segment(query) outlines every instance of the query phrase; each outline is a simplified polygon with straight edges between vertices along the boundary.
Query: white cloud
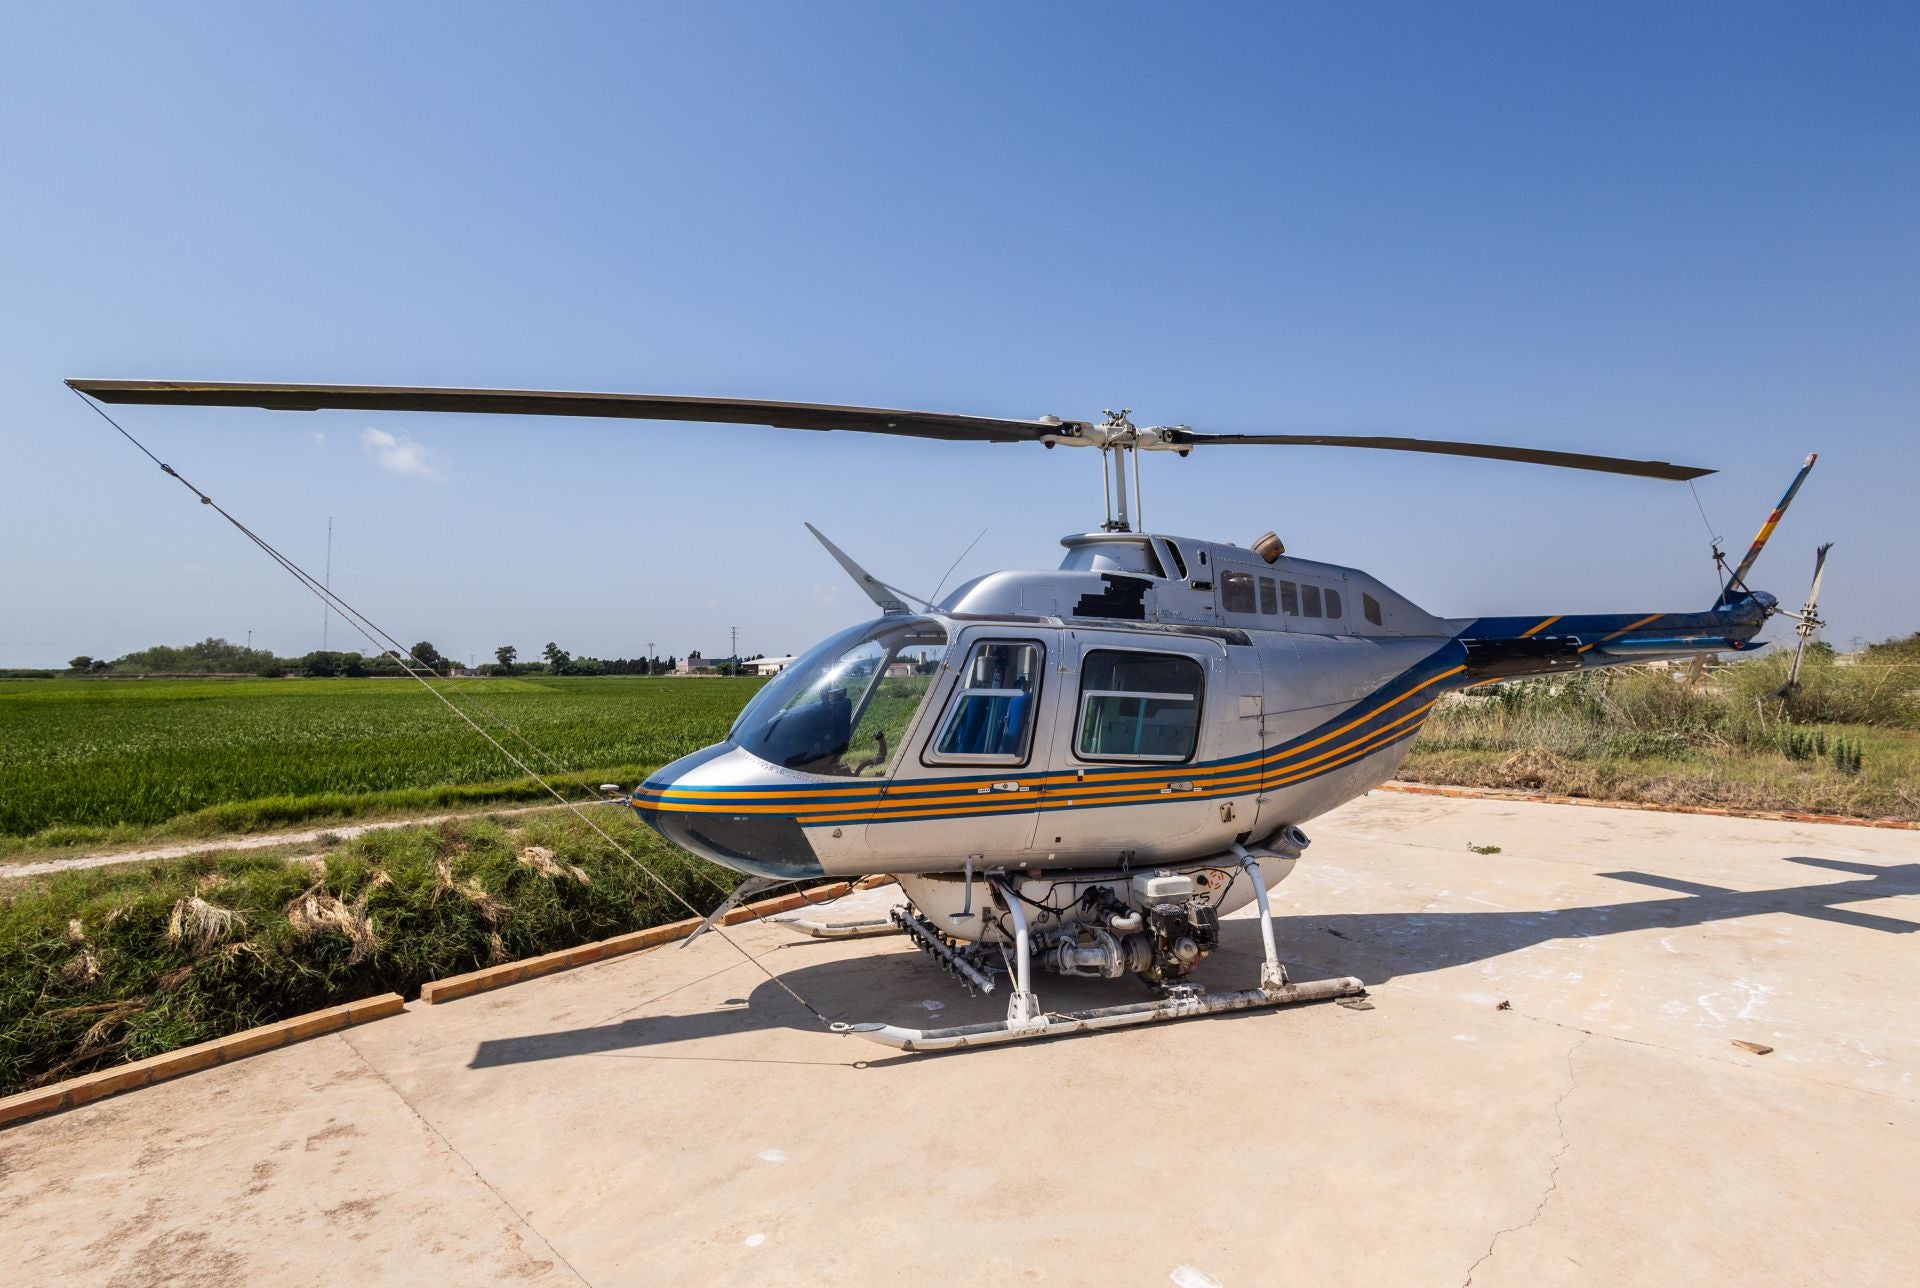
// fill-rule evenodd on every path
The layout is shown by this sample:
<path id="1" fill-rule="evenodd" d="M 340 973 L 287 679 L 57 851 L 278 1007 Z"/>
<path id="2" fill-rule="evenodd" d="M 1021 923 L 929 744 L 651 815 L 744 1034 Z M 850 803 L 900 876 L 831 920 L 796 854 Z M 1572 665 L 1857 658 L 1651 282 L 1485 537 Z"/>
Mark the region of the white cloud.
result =
<path id="1" fill-rule="evenodd" d="M 318 446 L 324 447 L 327 442 L 327 436 L 324 431 L 316 430 L 310 430 L 309 434 L 311 441 Z"/>
<path id="2" fill-rule="evenodd" d="M 840 600 L 840 589 L 838 585 L 815 583 L 810 586 L 810 593 L 813 603 L 825 607 L 837 606 Z"/>
<path id="3" fill-rule="evenodd" d="M 360 437 L 363 448 L 381 468 L 396 474 L 430 479 L 440 477 L 430 448 L 404 434 L 397 435 L 377 428 L 369 427 L 362 430 Z"/>

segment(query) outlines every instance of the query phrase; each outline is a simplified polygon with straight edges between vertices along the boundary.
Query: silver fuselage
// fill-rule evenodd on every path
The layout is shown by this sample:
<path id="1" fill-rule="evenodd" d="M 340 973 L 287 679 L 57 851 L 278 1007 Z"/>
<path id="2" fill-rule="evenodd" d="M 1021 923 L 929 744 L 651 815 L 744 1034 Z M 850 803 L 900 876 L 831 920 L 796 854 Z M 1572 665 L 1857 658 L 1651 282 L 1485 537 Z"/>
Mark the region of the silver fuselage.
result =
<path id="1" fill-rule="evenodd" d="M 1362 571 L 1282 556 L 1270 562 L 1238 546 L 1137 534 L 1070 536 L 1066 561 L 1058 571 L 993 573 L 960 587 L 933 613 L 908 619 L 917 638 L 942 640 L 941 659 L 916 668 L 884 652 L 874 678 L 837 681 L 842 754 L 818 759 L 772 751 L 762 732 L 783 693 L 749 707 L 729 740 L 666 767 L 635 791 L 632 804 L 675 843 L 750 874 L 793 877 L 1004 869 L 1073 869 L 1162 866 L 1206 858 L 1315 818 L 1390 778 L 1435 704 L 1449 692 L 1504 677 L 1743 647 L 1763 621 L 1765 602 L 1708 613 L 1450 620 L 1433 617 Z M 1018 706 L 1022 735 L 984 755 L 952 755 L 964 697 Z M 845 728 L 866 728 L 861 705 L 883 674 L 897 674 L 918 705 L 869 744 L 847 750 Z M 1022 659 L 1019 688 L 980 688 L 978 659 L 1014 652 Z M 1184 676 L 1179 694 L 1114 692 L 1112 676 L 1129 671 Z M 796 726 L 820 711 L 790 706 Z"/>

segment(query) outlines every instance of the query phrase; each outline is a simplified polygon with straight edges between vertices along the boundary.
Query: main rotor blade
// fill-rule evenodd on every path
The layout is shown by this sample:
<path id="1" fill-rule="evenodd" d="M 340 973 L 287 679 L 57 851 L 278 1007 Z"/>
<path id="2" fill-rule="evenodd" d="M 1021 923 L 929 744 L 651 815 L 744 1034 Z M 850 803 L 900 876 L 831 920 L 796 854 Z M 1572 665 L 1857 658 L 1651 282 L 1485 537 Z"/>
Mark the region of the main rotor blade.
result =
<path id="1" fill-rule="evenodd" d="M 1053 418 L 1021 420 L 864 407 L 756 400 L 633 394 L 420 387 L 69 379 L 67 385 L 105 403 L 251 407 L 290 411 L 337 410 L 507 414 L 730 423 L 823 431 L 842 430 L 955 441 L 1036 442 L 1079 437 L 1086 426 Z"/>
<path id="2" fill-rule="evenodd" d="M 1552 450 L 1402 437 L 1273 434 L 1203 434 L 1185 430 L 1162 431 L 1176 450 L 1198 445 L 1281 445 L 1362 448 L 1424 453 L 1522 462 L 1566 468 L 1679 481 L 1690 480 L 1715 472 L 1710 469 Z"/>

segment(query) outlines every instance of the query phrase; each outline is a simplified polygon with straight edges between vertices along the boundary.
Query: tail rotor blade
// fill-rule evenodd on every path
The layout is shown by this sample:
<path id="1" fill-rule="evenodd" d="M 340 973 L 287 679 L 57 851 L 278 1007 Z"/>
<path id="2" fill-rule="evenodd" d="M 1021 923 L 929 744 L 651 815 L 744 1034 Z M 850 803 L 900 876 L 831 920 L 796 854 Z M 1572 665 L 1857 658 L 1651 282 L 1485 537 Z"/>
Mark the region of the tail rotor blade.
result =
<path id="1" fill-rule="evenodd" d="M 1828 542 L 1817 547 L 1815 570 L 1805 611 L 1808 615 L 1812 615 L 1816 609 L 1827 556 L 1834 543 Z"/>
<path id="2" fill-rule="evenodd" d="M 1798 679 L 1807 646 L 1813 634 L 1822 624 L 1817 616 L 1817 605 L 1826 560 L 1833 543 L 1829 542 L 1817 547 L 1815 569 L 1807 601 L 1798 615 L 1796 630 L 1798 638 L 1786 681 L 1775 694 L 1784 701 L 1798 688 Z"/>

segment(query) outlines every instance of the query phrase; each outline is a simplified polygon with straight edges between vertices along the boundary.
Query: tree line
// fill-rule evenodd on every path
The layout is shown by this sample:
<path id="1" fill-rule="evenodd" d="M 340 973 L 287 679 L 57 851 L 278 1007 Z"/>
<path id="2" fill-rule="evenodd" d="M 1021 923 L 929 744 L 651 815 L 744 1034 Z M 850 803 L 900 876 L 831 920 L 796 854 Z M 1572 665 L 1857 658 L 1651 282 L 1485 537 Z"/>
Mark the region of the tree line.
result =
<path id="1" fill-rule="evenodd" d="M 65 674 L 93 676 L 159 674 L 244 674 L 275 678 L 292 675 L 314 678 L 398 676 L 423 671 L 446 677 L 464 669 L 428 641 L 420 641 L 404 656 L 395 651 L 370 656 L 354 651 L 318 650 L 291 658 L 211 637 L 185 646 L 153 646 L 110 659 L 81 654 L 71 659 Z M 578 657 L 549 640 L 538 661 L 521 661 L 516 646 L 506 644 L 495 650 L 495 661 L 476 668 L 482 675 L 639 676 L 673 674 L 678 658 L 614 658 Z M 729 660 L 714 665 L 725 674 L 746 673 L 745 663 Z M 32 673 L 52 677 L 54 671 Z M 689 660 L 701 657 L 696 650 Z"/>

